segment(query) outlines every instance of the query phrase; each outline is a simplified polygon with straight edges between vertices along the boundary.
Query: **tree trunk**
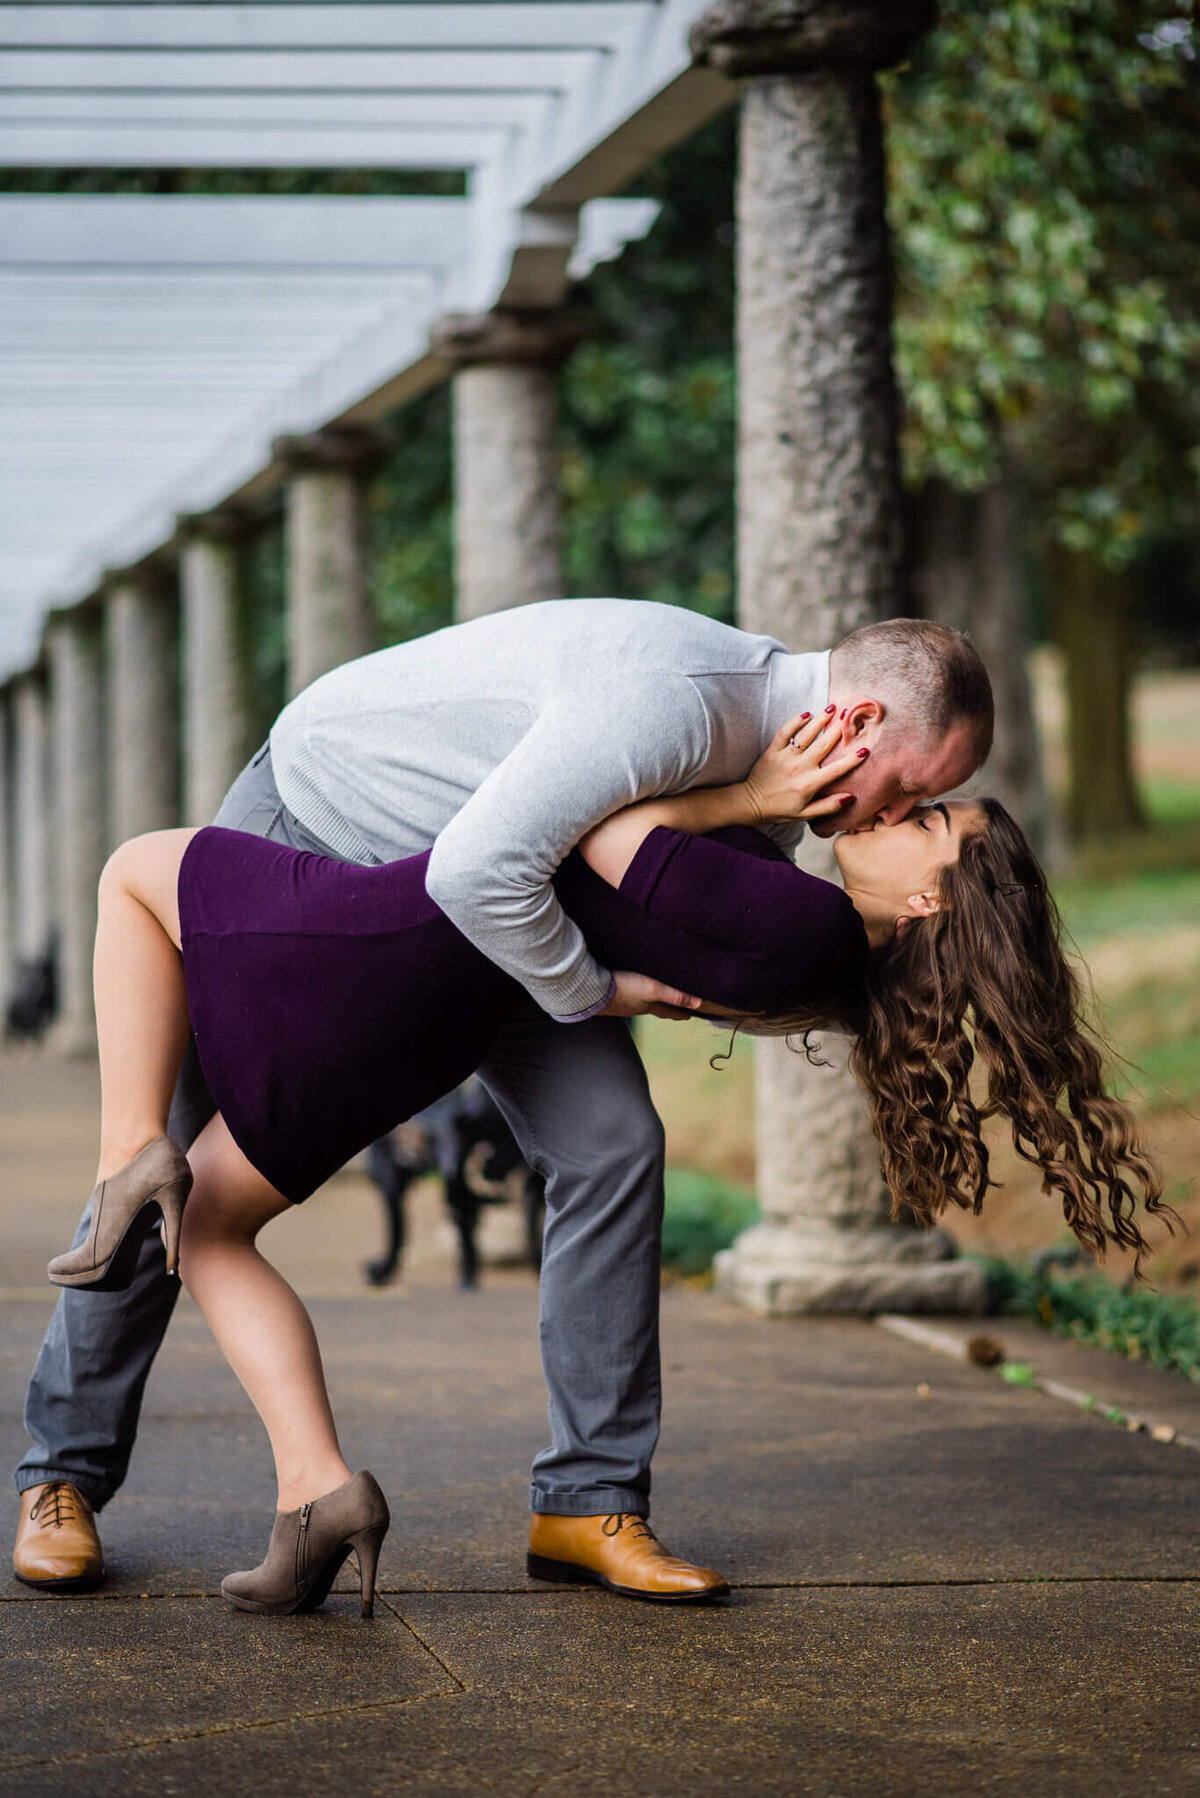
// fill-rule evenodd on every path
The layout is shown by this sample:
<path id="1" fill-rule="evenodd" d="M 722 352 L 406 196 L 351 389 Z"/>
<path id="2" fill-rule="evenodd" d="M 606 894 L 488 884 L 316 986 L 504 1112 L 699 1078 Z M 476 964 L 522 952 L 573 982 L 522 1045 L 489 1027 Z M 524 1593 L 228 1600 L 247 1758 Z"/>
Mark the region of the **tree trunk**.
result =
<path id="1" fill-rule="evenodd" d="M 1008 482 L 1000 482 L 977 495 L 959 492 L 943 481 L 930 481 L 917 502 L 913 586 L 921 615 L 968 633 L 982 656 L 991 675 L 996 704 L 996 726 L 993 750 L 983 770 L 972 781 L 971 790 L 994 793 L 1020 821 L 1041 855 L 1053 852 L 1055 835 L 1049 814 L 1028 666 L 1031 643 L 1028 596 L 1018 567 L 1019 529 L 1014 491 Z"/>
<path id="2" fill-rule="evenodd" d="M 1067 718 L 1068 791 L 1067 814 L 1071 835 L 1078 840 L 1139 830 L 1145 823 L 1132 765 L 1130 711 L 1134 663 L 1131 592 L 1129 574 L 1108 569 L 1096 559 L 1058 547 L 1050 558 L 1052 612 L 1056 639 L 1064 657 Z"/>

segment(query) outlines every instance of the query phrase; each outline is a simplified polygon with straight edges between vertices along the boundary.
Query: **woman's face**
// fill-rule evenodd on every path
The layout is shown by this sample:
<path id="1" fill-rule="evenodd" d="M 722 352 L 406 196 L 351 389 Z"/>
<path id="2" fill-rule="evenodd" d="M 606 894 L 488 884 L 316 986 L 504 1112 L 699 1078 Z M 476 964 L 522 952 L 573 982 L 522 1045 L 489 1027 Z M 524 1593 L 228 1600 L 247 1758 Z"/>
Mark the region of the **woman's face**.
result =
<path id="1" fill-rule="evenodd" d="M 940 870 L 957 859 L 963 837 L 981 826 L 984 815 L 981 807 L 972 801 L 956 800 L 921 805 L 896 825 L 875 824 L 840 834 L 833 845 L 846 890 L 871 920 L 894 926 L 899 919 L 927 915 L 936 909 Z"/>

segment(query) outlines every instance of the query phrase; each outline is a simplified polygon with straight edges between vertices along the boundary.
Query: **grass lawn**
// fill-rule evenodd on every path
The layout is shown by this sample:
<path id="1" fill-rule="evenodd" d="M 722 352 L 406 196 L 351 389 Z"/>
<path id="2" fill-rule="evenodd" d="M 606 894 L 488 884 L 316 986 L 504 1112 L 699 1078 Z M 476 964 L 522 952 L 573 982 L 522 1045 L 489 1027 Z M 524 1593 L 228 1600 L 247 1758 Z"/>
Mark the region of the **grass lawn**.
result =
<path id="1" fill-rule="evenodd" d="M 1165 1238 L 1150 1275 L 1173 1285 L 1200 1278 L 1200 672 L 1146 675 L 1138 685 L 1135 709 L 1138 772 L 1152 828 L 1137 837 L 1094 847 L 1055 886 L 1069 934 L 1089 970 L 1097 1016 L 1120 1058 L 1118 1080 L 1142 1108 L 1150 1142 L 1163 1161 L 1170 1199 L 1193 1227 L 1192 1237 Z M 753 1189 L 753 1045 L 740 1040 L 730 1061 L 713 1070 L 707 1058 L 724 1048 L 725 1039 L 706 1026 L 647 1019 L 638 1027 L 640 1042 L 666 1129 L 670 1163 L 747 1193 Z M 1004 1186 L 990 1193 L 981 1219 L 956 1214 L 944 1220 L 966 1249 L 1009 1256 L 1070 1240 L 1056 1204 L 1041 1194 L 1036 1176 L 1019 1161 L 998 1130 L 995 1136 L 995 1170 Z M 1061 767 L 1061 711 L 1052 664 L 1042 657 L 1038 666 L 1039 709 L 1051 782 Z M 1118 1278 L 1127 1270 L 1114 1256 L 1108 1270 Z M 695 1209 L 698 1189 L 689 1186 L 686 1203 Z"/>

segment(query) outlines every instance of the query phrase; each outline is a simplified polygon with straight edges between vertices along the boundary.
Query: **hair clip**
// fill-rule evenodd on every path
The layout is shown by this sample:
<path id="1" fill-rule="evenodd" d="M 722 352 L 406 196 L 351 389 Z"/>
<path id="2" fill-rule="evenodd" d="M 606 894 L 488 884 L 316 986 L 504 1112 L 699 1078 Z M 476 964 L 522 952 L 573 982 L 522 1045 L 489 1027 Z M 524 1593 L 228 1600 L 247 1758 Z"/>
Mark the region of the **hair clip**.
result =
<path id="1" fill-rule="evenodd" d="M 1031 892 L 1039 890 L 1036 883 L 1010 882 L 1006 883 L 998 883 L 995 888 L 995 892 L 1014 897 L 1023 892 Z"/>

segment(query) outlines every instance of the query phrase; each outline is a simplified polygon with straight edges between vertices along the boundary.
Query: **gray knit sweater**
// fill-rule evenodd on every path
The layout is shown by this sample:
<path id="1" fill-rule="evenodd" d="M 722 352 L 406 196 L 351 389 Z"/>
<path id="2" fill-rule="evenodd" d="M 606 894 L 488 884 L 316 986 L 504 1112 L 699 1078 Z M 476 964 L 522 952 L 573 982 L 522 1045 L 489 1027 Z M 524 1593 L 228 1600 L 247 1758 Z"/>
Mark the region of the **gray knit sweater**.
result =
<path id="1" fill-rule="evenodd" d="M 427 891 L 480 950 L 519 981 L 547 1013 L 569 1019 L 601 1004 L 611 983 L 560 906 L 550 883 L 556 868 L 580 837 L 609 813 L 644 797 L 741 779 L 786 717 L 825 706 L 828 689 L 828 652 L 792 656 L 774 639 L 744 633 L 682 609 L 645 602 L 599 599 L 554 601 L 502 611 L 351 662 L 320 678 L 285 708 L 271 733 L 272 764 L 280 795 L 299 820 L 332 849 L 364 864 L 393 860 L 432 847 Z M 802 826 L 776 832 L 785 845 L 799 840 Z"/>

